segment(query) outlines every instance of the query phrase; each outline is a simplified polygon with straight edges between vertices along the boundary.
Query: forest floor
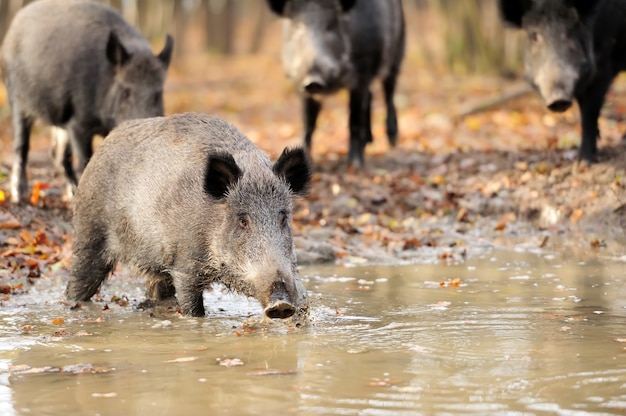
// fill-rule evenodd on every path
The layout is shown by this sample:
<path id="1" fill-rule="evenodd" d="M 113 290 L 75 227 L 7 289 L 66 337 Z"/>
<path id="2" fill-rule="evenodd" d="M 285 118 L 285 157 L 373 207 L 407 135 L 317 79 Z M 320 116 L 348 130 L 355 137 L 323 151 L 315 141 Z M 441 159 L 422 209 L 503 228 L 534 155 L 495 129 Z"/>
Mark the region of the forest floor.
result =
<path id="1" fill-rule="evenodd" d="M 396 96 L 401 134 L 397 148 L 389 149 L 384 132 L 385 113 L 379 86 L 374 86 L 373 121 L 374 143 L 367 148 L 365 169 L 357 172 L 346 170 L 345 163 L 348 141 L 346 92 L 326 99 L 313 140 L 314 177 L 310 195 L 296 201 L 293 227 L 300 264 L 331 262 L 345 264 L 455 261 L 477 247 L 502 247 L 547 250 L 568 246 L 581 256 L 599 249 L 622 257 L 626 251 L 626 107 L 626 81 L 619 79 L 608 96 L 600 121 L 601 133 L 599 163 L 586 167 L 578 165 L 579 119 L 577 107 L 558 115 L 548 113 L 536 93 L 526 94 L 469 116 L 459 115 L 485 101 L 520 87 L 524 82 L 485 77 L 455 77 L 423 71 L 409 59 L 405 64 Z M 207 57 L 177 64 L 171 69 L 165 90 L 166 114 L 193 111 L 216 114 L 232 123 L 275 160 L 284 147 L 300 144 L 300 105 L 292 87 L 285 78 L 277 56 L 258 55 L 227 58 Z M 51 273 L 66 274 L 71 250 L 71 217 L 68 203 L 62 200 L 63 178 L 53 173 L 48 128 L 39 125 L 33 136 L 29 165 L 30 187 L 38 186 L 30 204 L 16 206 L 8 201 L 11 154 L 10 114 L 4 90 L 0 90 L 0 186 L 5 200 L 0 203 L 0 291 L 8 295 L 20 290 L 18 281 Z"/>

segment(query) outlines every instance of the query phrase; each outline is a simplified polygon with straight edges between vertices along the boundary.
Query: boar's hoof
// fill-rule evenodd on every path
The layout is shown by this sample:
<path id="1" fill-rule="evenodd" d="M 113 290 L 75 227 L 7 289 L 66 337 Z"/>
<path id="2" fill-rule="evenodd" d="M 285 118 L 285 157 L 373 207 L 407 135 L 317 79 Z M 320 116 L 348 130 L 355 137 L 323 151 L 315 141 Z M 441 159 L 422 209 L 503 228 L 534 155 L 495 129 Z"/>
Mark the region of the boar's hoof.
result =
<path id="1" fill-rule="evenodd" d="M 550 110 L 554 112 L 563 112 L 570 108 L 572 104 L 571 100 L 562 99 L 558 99 L 549 103 L 548 106 L 549 110 Z"/>
<path id="2" fill-rule="evenodd" d="M 277 300 L 266 308 L 264 312 L 266 316 L 273 319 L 278 318 L 283 319 L 291 317 L 295 312 L 295 307 L 291 304 L 283 300 Z"/>

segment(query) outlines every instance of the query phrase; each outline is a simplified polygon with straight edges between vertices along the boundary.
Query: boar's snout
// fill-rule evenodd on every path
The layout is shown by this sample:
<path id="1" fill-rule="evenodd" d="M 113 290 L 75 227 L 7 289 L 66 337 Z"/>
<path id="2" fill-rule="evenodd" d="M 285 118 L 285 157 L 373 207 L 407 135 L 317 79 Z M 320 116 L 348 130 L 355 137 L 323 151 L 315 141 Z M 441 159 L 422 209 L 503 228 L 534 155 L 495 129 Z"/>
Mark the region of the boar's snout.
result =
<path id="1" fill-rule="evenodd" d="M 305 91 L 309 94 L 318 94 L 323 93 L 327 86 L 325 81 L 322 76 L 318 75 L 307 75 L 304 79 L 302 85 Z"/>
<path id="2" fill-rule="evenodd" d="M 264 314 L 271 319 L 278 318 L 283 319 L 291 317 L 295 312 L 296 308 L 291 301 L 284 283 L 282 282 L 276 282 L 272 285 L 272 289 L 270 297 L 270 301 L 264 311 Z"/>
<path id="3" fill-rule="evenodd" d="M 555 112 L 563 112 L 570 108 L 573 102 L 575 88 L 579 78 L 578 72 L 568 67 L 562 68 L 556 65 L 546 65 L 546 67 L 542 68 L 535 79 L 535 83 L 548 109 Z"/>
<path id="4" fill-rule="evenodd" d="M 549 110 L 553 111 L 554 112 L 563 112 L 570 108 L 572 104 L 572 100 L 567 98 L 556 98 L 546 103 Z"/>

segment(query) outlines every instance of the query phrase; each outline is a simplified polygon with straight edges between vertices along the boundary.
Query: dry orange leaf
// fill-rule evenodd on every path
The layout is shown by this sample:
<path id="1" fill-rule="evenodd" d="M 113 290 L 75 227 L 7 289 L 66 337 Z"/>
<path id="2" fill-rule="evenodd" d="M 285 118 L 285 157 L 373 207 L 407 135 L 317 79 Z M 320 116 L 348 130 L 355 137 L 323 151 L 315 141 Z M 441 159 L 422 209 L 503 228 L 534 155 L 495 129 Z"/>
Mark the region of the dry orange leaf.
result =
<path id="1" fill-rule="evenodd" d="M 597 239 L 592 240 L 590 244 L 592 248 L 597 248 L 606 247 L 606 243 L 603 241 L 596 238 Z"/>
<path id="2" fill-rule="evenodd" d="M 506 228 L 506 224 L 504 223 L 500 223 L 493 229 L 496 231 L 501 231 L 505 229 Z"/>
<path id="3" fill-rule="evenodd" d="M 456 278 L 450 281 L 441 281 L 439 284 L 440 287 L 459 287 L 460 285 L 460 278 Z"/>
<path id="4" fill-rule="evenodd" d="M 59 317 L 60 318 L 57 318 L 53 320 L 52 321 L 53 324 L 58 325 L 62 324 L 64 323 L 64 319 Z"/>
<path id="5" fill-rule="evenodd" d="M 577 209 L 573 211 L 569 218 L 571 222 L 576 222 L 580 220 L 584 213 L 582 209 Z"/>
<path id="6" fill-rule="evenodd" d="M 40 189 L 41 185 L 39 181 L 35 181 L 32 192 L 30 201 L 32 205 L 36 206 L 38 204 L 39 200 Z"/>

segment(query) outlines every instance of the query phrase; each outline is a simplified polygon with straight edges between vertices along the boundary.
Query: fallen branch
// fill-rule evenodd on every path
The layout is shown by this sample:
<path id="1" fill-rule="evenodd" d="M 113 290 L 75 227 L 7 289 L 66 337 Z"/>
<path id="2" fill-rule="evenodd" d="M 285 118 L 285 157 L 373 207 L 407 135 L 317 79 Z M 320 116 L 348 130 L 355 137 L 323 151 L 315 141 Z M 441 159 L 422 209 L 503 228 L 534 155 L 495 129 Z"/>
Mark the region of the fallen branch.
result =
<path id="1" fill-rule="evenodd" d="M 514 87 L 496 96 L 492 96 L 481 100 L 478 102 L 474 101 L 465 105 L 455 117 L 456 120 L 460 120 L 467 116 L 487 111 L 500 106 L 512 100 L 516 99 L 533 92 L 533 90 L 531 86 L 527 84 L 523 84 Z"/>

